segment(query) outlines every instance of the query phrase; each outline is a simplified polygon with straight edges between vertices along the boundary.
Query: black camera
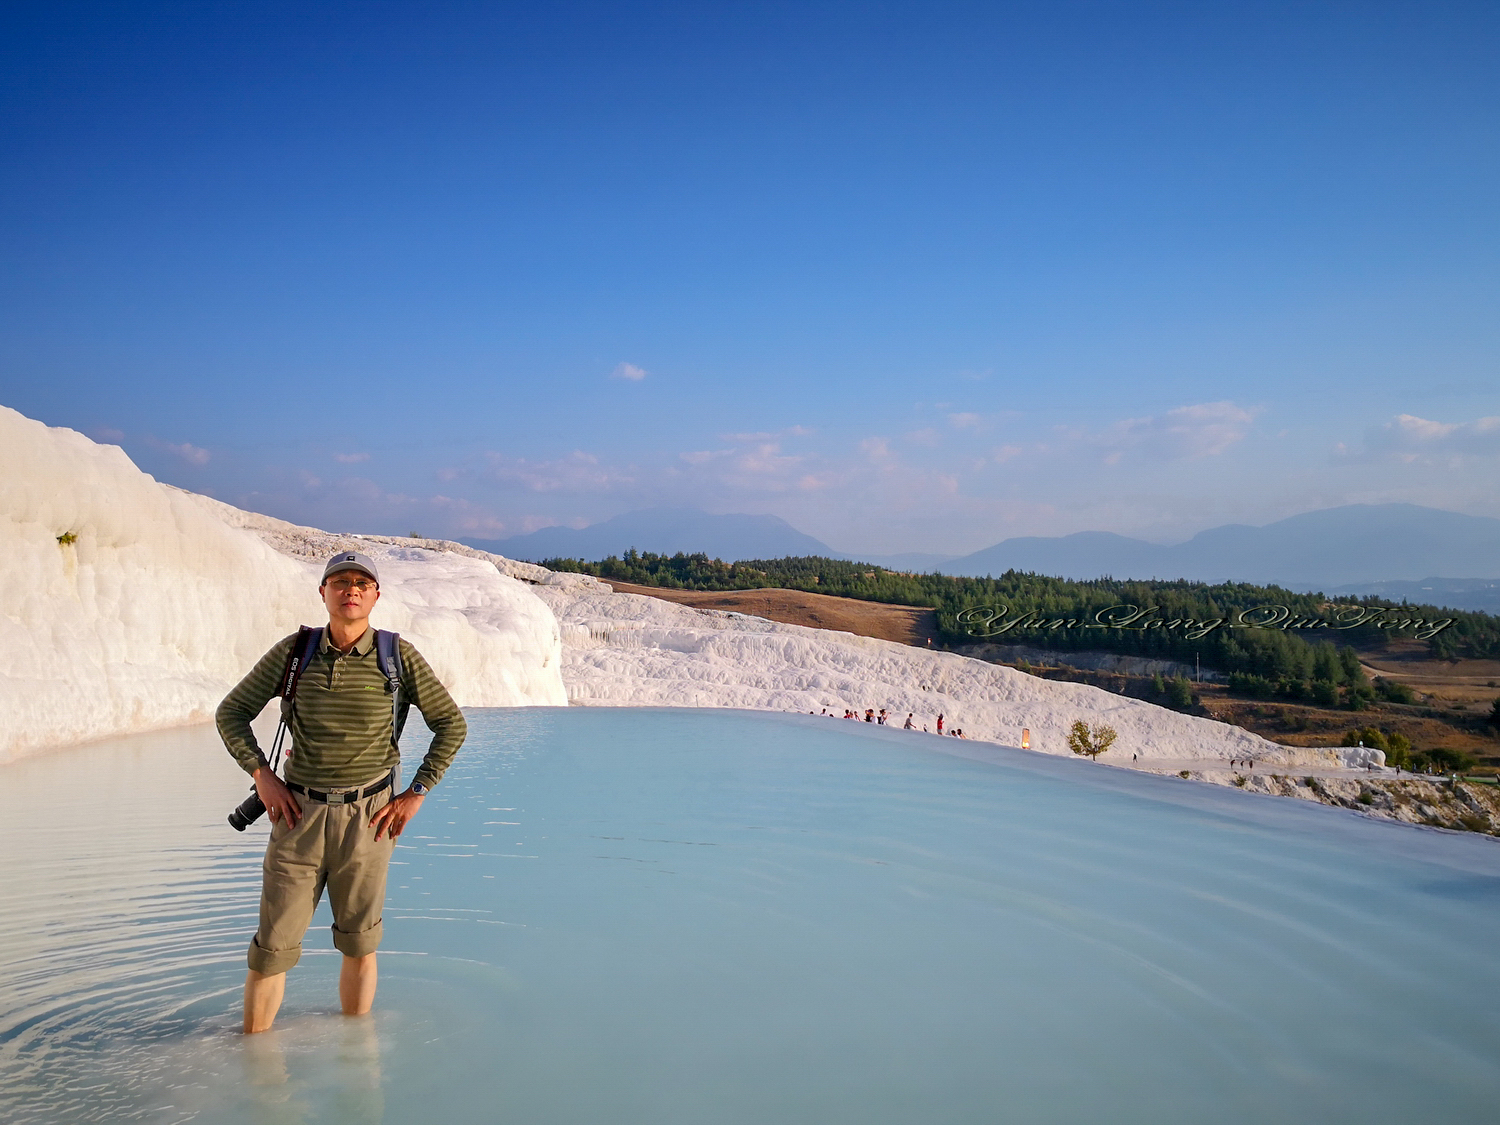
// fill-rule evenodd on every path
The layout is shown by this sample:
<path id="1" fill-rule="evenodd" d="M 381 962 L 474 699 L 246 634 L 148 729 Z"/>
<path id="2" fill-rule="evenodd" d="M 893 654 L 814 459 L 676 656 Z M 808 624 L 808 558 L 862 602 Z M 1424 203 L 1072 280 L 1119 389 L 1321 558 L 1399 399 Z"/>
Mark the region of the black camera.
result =
<path id="1" fill-rule="evenodd" d="M 228 814 L 228 823 L 237 831 L 243 832 L 248 826 L 257 820 L 265 813 L 266 809 L 255 788 L 253 786 L 250 795 Z"/>

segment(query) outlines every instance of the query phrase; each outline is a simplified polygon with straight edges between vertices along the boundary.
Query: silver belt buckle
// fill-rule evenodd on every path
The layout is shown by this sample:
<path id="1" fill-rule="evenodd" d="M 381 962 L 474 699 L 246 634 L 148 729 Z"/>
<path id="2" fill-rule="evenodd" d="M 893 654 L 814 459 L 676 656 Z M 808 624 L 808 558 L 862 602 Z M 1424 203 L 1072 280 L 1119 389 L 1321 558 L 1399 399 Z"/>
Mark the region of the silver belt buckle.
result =
<path id="1" fill-rule="evenodd" d="M 343 803 L 348 804 L 354 802 L 347 796 L 354 793 L 356 800 L 361 791 L 377 784 L 387 776 L 388 771 L 373 779 L 357 785 L 338 787 L 328 787 L 326 791 L 328 798 L 327 803 L 332 804 Z"/>

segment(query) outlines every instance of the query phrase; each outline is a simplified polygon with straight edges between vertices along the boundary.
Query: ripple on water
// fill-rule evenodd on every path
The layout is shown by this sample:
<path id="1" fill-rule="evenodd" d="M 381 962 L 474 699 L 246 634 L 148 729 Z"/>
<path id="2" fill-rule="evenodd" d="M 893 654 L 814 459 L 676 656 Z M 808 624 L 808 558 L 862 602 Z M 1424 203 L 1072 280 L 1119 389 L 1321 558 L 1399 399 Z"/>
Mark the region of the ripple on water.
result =
<path id="1" fill-rule="evenodd" d="M 1500 912 L 1500 866 L 1492 843 L 1360 821 L 1345 814 L 1079 764 L 998 752 L 988 764 L 933 753 L 934 739 L 793 717 L 707 711 L 471 711 L 472 742 L 401 844 L 393 867 L 376 1015 L 351 1021 L 334 1015 L 337 965 L 320 911 L 276 1031 L 248 1039 L 237 1032 L 245 946 L 255 926 L 263 827 L 238 836 L 222 820 L 245 786 L 208 729 L 193 729 L 66 751 L 0 770 L 0 1117 L 8 1122 L 326 1120 L 762 1122 L 1057 1121 L 1476 1121 L 1500 1102 L 1500 1024 L 1488 998 L 1499 981 L 1488 951 Z"/>

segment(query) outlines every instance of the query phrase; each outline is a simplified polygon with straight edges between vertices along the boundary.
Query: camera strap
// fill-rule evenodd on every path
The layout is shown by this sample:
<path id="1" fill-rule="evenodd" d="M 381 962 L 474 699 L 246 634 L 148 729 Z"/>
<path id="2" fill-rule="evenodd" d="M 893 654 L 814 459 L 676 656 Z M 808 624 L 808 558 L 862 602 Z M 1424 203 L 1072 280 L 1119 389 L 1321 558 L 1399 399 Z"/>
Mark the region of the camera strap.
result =
<path id="1" fill-rule="evenodd" d="M 282 724 L 289 724 L 298 684 L 305 669 L 320 645 L 324 630 L 320 627 L 300 626 L 297 638 L 288 654 L 287 662 L 278 688 Z"/>
<path id="2" fill-rule="evenodd" d="M 278 686 L 278 695 L 280 702 L 280 720 L 273 744 L 270 766 L 274 773 L 277 769 L 293 712 L 297 686 L 303 673 L 322 640 L 323 628 L 301 626 L 287 658 L 287 662 Z"/>

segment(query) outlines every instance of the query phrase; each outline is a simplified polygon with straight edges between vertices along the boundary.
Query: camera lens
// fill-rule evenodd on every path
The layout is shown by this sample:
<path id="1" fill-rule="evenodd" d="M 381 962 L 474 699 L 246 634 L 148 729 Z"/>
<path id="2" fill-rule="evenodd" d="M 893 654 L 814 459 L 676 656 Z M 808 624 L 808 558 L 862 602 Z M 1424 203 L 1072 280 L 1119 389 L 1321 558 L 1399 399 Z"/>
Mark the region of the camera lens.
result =
<path id="1" fill-rule="evenodd" d="M 242 832 L 265 812 L 265 806 L 253 788 L 251 794 L 227 816 L 227 821 L 237 831 Z"/>

